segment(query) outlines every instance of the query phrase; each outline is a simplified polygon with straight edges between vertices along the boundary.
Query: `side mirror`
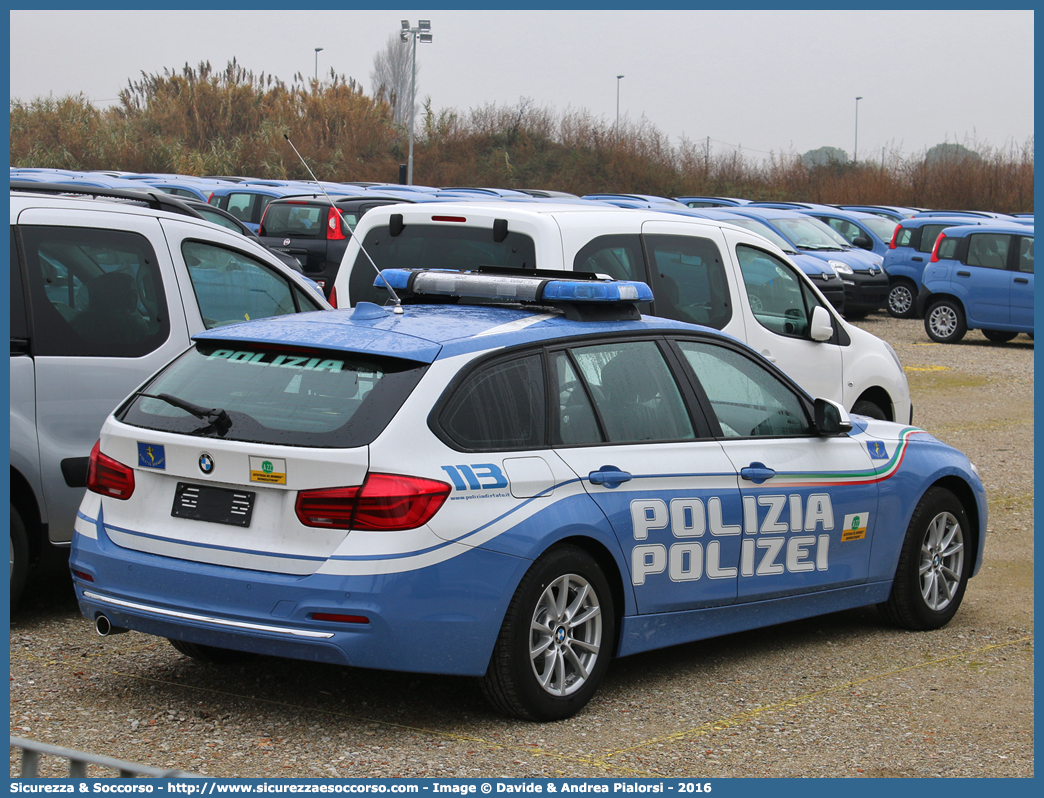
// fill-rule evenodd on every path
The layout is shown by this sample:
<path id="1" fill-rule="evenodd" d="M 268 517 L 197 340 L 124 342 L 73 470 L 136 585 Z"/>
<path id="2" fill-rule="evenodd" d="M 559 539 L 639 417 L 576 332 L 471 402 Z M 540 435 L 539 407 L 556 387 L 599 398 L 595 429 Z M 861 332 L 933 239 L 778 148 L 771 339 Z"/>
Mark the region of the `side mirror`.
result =
<path id="1" fill-rule="evenodd" d="M 830 340 L 834 336 L 834 331 L 830 312 L 819 304 L 813 310 L 810 331 L 810 336 L 812 340 L 819 342 Z"/>
<path id="2" fill-rule="evenodd" d="M 853 245 L 860 248 L 868 250 L 872 249 L 872 243 L 869 239 L 864 236 L 856 236 L 852 242 Z"/>
<path id="3" fill-rule="evenodd" d="M 847 412 L 841 405 L 830 400 L 817 397 L 814 401 L 814 409 L 815 423 L 817 434 L 824 437 L 835 436 L 846 434 L 852 430 L 853 426 Z"/>

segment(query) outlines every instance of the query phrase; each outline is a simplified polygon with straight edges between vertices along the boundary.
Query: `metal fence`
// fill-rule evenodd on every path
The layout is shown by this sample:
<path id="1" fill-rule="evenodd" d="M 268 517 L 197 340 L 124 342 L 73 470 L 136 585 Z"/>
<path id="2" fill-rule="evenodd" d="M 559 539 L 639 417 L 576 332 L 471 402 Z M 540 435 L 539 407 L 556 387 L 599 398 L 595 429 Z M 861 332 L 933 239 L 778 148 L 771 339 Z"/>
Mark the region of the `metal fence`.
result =
<path id="1" fill-rule="evenodd" d="M 94 765 L 102 768 L 118 771 L 119 778 L 133 778 L 139 776 L 145 776 L 163 778 L 200 778 L 199 774 L 177 770 L 167 770 L 123 761 L 108 757 L 95 755 L 11 736 L 10 741 L 11 747 L 21 749 L 21 769 L 20 778 L 39 778 L 38 769 L 41 756 L 53 756 L 68 760 L 69 764 L 68 776 L 74 778 L 87 778 L 87 765 Z"/>

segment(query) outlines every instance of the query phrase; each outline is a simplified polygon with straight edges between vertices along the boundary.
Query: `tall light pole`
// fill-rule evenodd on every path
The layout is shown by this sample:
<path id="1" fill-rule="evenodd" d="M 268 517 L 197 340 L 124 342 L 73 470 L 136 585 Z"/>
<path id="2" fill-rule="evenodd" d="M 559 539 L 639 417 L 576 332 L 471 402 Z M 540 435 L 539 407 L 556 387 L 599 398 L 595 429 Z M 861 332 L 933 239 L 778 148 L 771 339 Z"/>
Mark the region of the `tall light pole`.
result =
<path id="1" fill-rule="evenodd" d="M 413 46 L 409 128 L 409 148 L 407 178 L 407 185 L 413 185 L 413 167 L 415 96 L 416 70 L 416 46 L 418 39 L 422 42 L 432 43 L 429 20 L 418 20 L 418 27 L 411 27 L 408 20 L 401 20 L 400 40 L 404 42 L 412 40 Z"/>
<path id="2" fill-rule="evenodd" d="M 858 102 L 863 98 L 860 96 L 855 97 L 855 136 L 853 156 L 853 163 L 857 162 L 858 138 Z"/>
<path id="3" fill-rule="evenodd" d="M 622 75 L 617 75 L 617 97 L 616 130 L 617 134 L 619 131 L 619 119 L 620 97 L 620 81 L 626 76 Z"/>
<path id="4" fill-rule="evenodd" d="M 318 53 L 322 51 L 325 48 L 319 47 L 314 48 L 315 52 L 315 79 L 318 83 Z"/>

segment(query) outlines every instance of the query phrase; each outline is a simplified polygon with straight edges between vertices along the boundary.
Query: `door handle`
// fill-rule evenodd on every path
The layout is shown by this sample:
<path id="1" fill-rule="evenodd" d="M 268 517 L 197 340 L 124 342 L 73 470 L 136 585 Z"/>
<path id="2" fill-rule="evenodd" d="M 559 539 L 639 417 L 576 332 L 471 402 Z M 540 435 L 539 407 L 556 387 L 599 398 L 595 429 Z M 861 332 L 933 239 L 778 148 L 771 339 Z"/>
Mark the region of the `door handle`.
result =
<path id="1" fill-rule="evenodd" d="M 957 276 L 966 277 L 970 277 L 971 273 L 970 272 L 958 270 L 957 273 L 956 271 Z"/>
<path id="2" fill-rule="evenodd" d="M 629 481 L 633 478 L 631 474 L 611 465 L 603 465 L 599 470 L 590 472 L 588 479 L 592 484 L 603 485 L 608 488 L 612 489 L 625 482 Z"/>
<path id="3" fill-rule="evenodd" d="M 752 462 L 750 465 L 740 470 L 740 475 L 743 479 L 751 481 L 759 485 L 775 476 L 776 472 L 761 462 Z"/>
<path id="4" fill-rule="evenodd" d="M 913 257 L 910 259 L 916 262 L 923 262 L 924 259 L 921 257 Z"/>
<path id="5" fill-rule="evenodd" d="M 1029 282 L 1027 278 L 1023 278 L 1017 277 L 1014 280 L 1015 283 L 1026 284 Z"/>
<path id="6" fill-rule="evenodd" d="M 776 358 L 772 356 L 769 350 L 764 350 L 760 353 L 767 361 L 774 363 L 776 362 Z"/>

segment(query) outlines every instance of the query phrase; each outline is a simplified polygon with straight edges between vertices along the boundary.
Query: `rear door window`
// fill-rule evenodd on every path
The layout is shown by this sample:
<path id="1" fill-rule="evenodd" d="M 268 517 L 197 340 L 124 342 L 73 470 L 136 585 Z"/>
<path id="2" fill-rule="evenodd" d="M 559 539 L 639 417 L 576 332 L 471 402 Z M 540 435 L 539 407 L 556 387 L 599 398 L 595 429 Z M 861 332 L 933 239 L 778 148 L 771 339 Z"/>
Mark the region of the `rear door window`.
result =
<path id="1" fill-rule="evenodd" d="M 182 251 L 204 324 L 208 329 L 232 323 L 319 309 L 319 305 L 294 286 L 290 278 L 280 274 L 272 267 L 238 251 L 201 241 L 185 240 L 182 244 Z"/>
<path id="2" fill-rule="evenodd" d="M 1020 245 L 1018 265 L 1018 271 L 1032 274 L 1034 270 L 1034 238 L 1030 237 L 1024 237 L 1020 239 Z"/>
<path id="3" fill-rule="evenodd" d="M 560 373 L 566 378 L 579 374 L 595 408 L 605 438 L 611 443 L 692 440 L 696 437 L 682 394 L 656 341 L 628 341 L 573 348 L 570 352 L 577 369 L 562 369 Z M 562 405 L 559 410 L 561 425 L 558 437 L 564 443 L 589 443 L 594 433 L 588 421 L 582 421 L 577 431 L 571 430 L 573 405 L 583 405 L 585 397 L 578 395 L 575 402 L 566 397 L 569 407 Z M 560 396 L 570 387 L 563 382 L 560 386 Z M 581 407 L 578 411 L 582 416 L 588 411 Z"/>
<path id="4" fill-rule="evenodd" d="M 168 338 L 170 327 L 162 278 L 154 251 L 149 241 L 137 233 L 104 229 L 21 225 L 21 229 L 35 332 L 35 353 L 43 355 L 128 357 L 141 357 L 158 348 Z"/>
<path id="5" fill-rule="evenodd" d="M 228 195 L 228 200 L 225 209 L 236 218 L 241 221 L 247 223 L 251 222 L 259 197 L 257 194 L 249 193 L 232 193 Z"/>
<path id="6" fill-rule="evenodd" d="M 969 244 L 965 262 L 970 266 L 976 266 L 993 269 L 1007 269 L 1009 249 L 1012 237 L 1010 235 L 993 233 L 977 233 L 969 235 Z"/>
<path id="7" fill-rule="evenodd" d="M 727 325 L 733 315 L 727 275 L 717 245 L 709 239 L 693 236 L 649 234 L 644 236 L 652 273 L 652 286 L 655 298 L 655 311 L 657 315 L 686 322 L 701 324 L 721 329 Z"/>

